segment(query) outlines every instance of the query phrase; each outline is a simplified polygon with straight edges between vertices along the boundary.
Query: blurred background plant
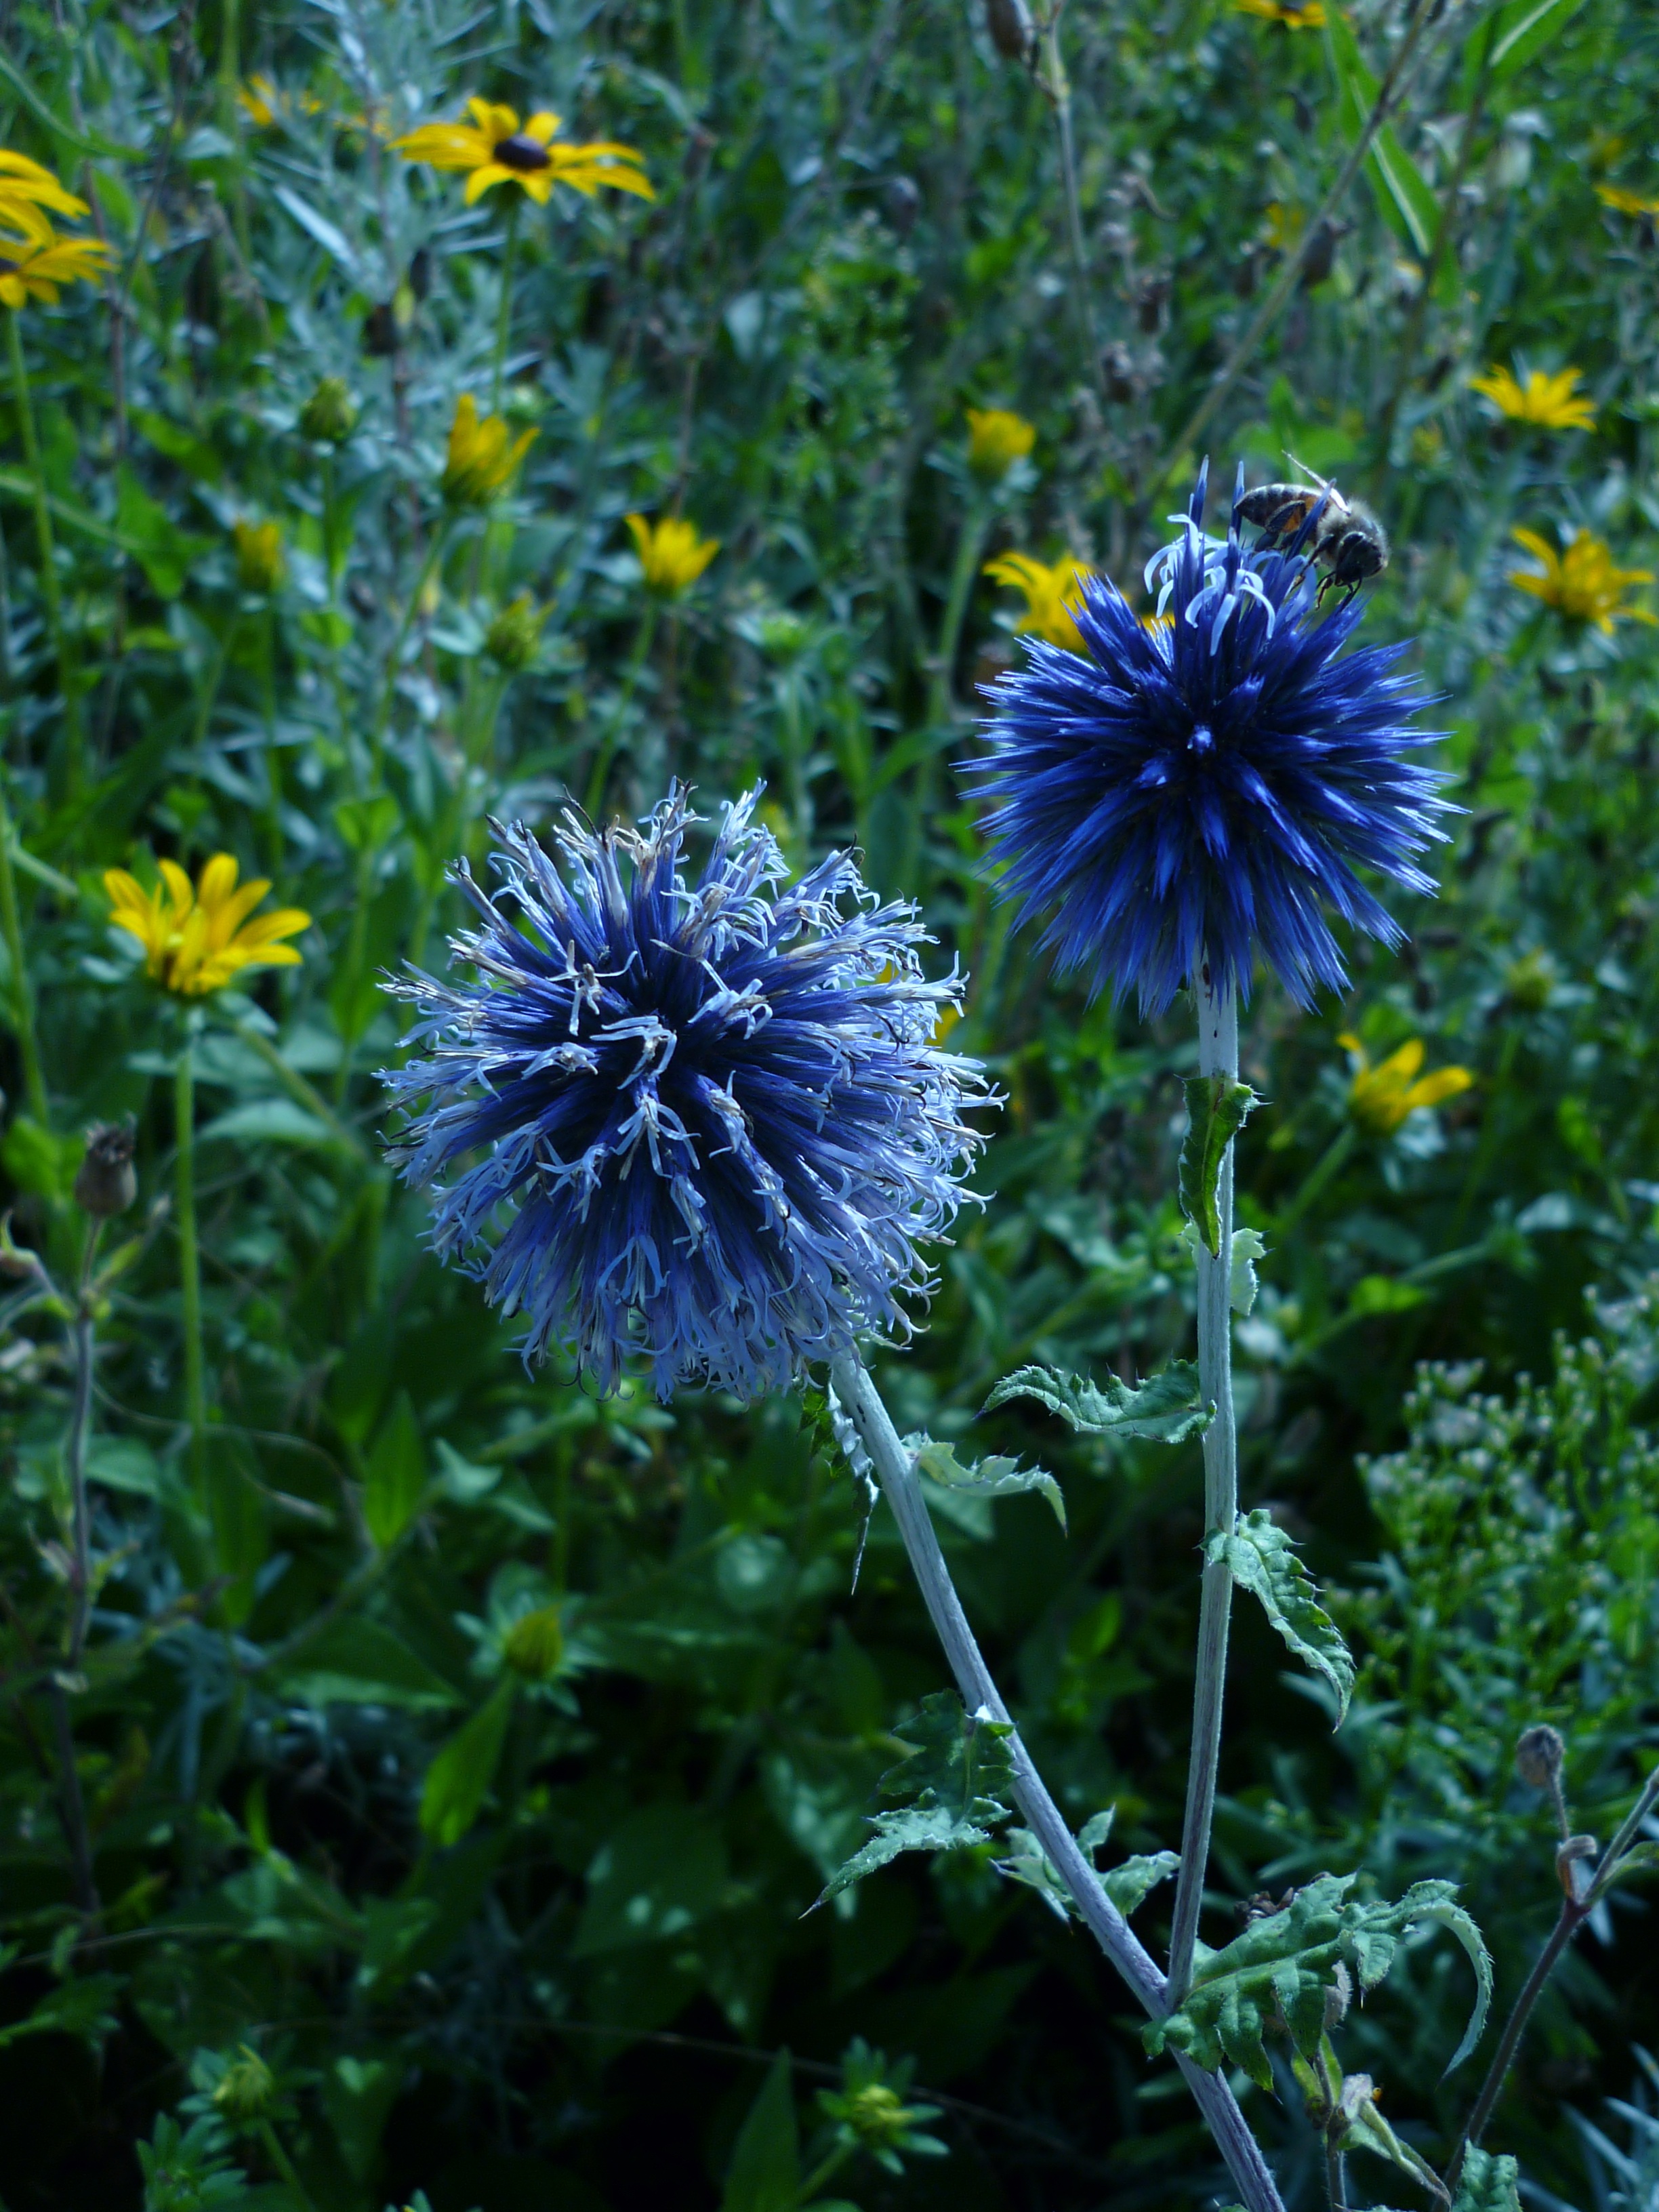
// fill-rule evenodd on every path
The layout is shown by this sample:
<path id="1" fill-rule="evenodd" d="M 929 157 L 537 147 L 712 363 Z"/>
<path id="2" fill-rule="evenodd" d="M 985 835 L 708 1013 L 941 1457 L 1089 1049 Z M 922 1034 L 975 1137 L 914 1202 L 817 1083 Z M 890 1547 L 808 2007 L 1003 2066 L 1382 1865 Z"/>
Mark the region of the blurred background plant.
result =
<path id="1" fill-rule="evenodd" d="M 1419 641 L 1466 816 L 1402 951 L 1356 946 L 1352 994 L 1310 1015 L 1264 987 L 1245 1020 L 1244 1218 L 1269 1248 L 1238 1346 L 1243 1496 L 1303 1540 L 1365 1663 L 1343 1729 L 1258 1622 L 1238 1624 L 1210 1939 L 1248 1899 L 1317 1870 L 1460 1879 L 1511 1992 L 1559 1904 L 1553 1806 L 1512 1765 L 1526 1729 L 1559 1728 L 1574 1821 L 1606 1838 L 1655 1759 L 1659 1379 L 1659 660 L 1656 657 L 1659 21 L 1632 0 L 1421 6 L 1196 0 L 1034 18 L 1018 0 L 781 0 L 763 9 L 690 0 L 283 0 L 258 9 L 33 3 L 9 11 L 0 81 L 0 282 L 12 375 L 0 409 L 0 1069 L 9 1202 L 0 1518 L 0 2197 L 11 2212 L 98 2207 L 622 2212 L 649 2204 L 1174 2208 L 1213 2202 L 1218 2173 L 1172 2069 L 1148 2063 L 1102 1962 L 986 1858 L 903 1859 L 805 1918 L 941 1666 L 883 1514 L 853 1594 L 860 1505 L 825 1438 L 790 1405 L 592 1395 L 515 1363 L 510 1332 L 423 1249 L 424 1212 L 380 1161 L 398 1026 L 381 972 L 437 962 L 489 817 L 645 811 L 678 775 L 711 806 L 755 781 L 793 861 L 856 841 L 880 890 L 912 896 L 974 980 L 952 1042 L 986 1056 L 1007 1101 L 922 1340 L 881 1375 L 902 1428 L 960 1440 L 996 1377 L 1029 1358 L 1133 1381 L 1191 1337 L 1192 1263 L 1173 1198 L 1189 1022 L 1142 1024 L 1053 980 L 989 899 L 954 771 L 1018 628 L 1065 641 L 1079 571 L 1138 581 L 1202 449 L 1275 480 L 1297 459 L 1375 504 L 1395 543 L 1370 624 Z M 1042 1455 L 1070 1510 L 938 1492 L 953 1570 L 1068 1814 L 1115 1808 L 1115 1850 L 1156 1851 L 1179 1827 L 1201 1518 L 1198 1450 L 1113 1447 L 999 1413 L 986 1440 Z M 1492 2130 L 1540 2203 L 1646 2203 L 1651 2120 L 1626 2092 L 1659 2028 L 1637 1896 L 1614 1893 L 1562 1966 Z M 1415 1948 L 1346 2029 L 1403 2137 L 1431 2148 L 1458 2108 L 1437 2078 L 1468 2012 L 1464 1968 Z M 1308 2124 L 1255 2089 L 1246 2105 L 1299 2206 L 1322 2185 Z"/>

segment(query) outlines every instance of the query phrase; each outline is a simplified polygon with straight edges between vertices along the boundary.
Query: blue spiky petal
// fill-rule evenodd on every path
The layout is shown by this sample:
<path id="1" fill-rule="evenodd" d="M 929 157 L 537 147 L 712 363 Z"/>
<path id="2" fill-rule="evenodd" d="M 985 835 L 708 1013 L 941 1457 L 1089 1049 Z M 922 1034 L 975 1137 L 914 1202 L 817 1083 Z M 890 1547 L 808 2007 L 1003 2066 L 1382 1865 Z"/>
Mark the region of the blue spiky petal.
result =
<path id="1" fill-rule="evenodd" d="M 994 687 L 989 756 L 963 766 L 969 787 L 993 801 L 985 826 L 1024 917 L 1046 916 L 1043 939 L 1062 966 L 1156 1014 L 1195 975 L 1247 994 L 1257 956 L 1303 1004 L 1348 980 L 1326 912 L 1390 945 L 1404 933 L 1358 870 L 1419 893 L 1436 888 L 1416 860 L 1443 832 L 1444 777 L 1413 757 L 1439 734 L 1414 726 L 1425 699 L 1398 645 L 1343 652 L 1363 616 L 1357 600 L 1321 611 L 1307 527 L 1283 550 L 1246 549 L 1240 537 L 1243 471 L 1225 542 L 1203 535 L 1206 464 L 1178 537 L 1148 564 L 1162 621 L 1145 625 L 1112 582 L 1089 578 L 1077 618 L 1088 657 L 1029 640 L 1027 662 Z"/>
<path id="2" fill-rule="evenodd" d="M 924 981 L 917 948 L 930 940 L 909 907 L 876 905 L 850 855 L 831 855 L 793 886 L 775 838 L 753 818 L 757 793 L 727 808 L 700 873 L 690 874 L 683 848 L 696 817 L 678 789 L 637 831 L 619 825 L 597 835 L 568 815 L 550 858 L 523 824 L 495 830 L 503 890 L 491 899 L 457 870 L 483 925 L 452 944 L 477 980 L 453 987 L 419 975 L 393 988 L 416 1004 L 416 1058 L 383 1077 L 406 1114 L 392 1152 L 410 1182 L 434 1186 L 434 1243 L 481 1277 L 489 1300 L 526 1317 L 526 1358 L 562 1350 L 602 1389 L 613 1388 L 631 1356 L 646 1358 L 659 1395 L 684 1382 L 718 1384 L 745 1398 L 792 1383 L 806 1363 L 842 1356 L 862 1331 L 909 1328 L 901 1297 L 931 1287 L 919 1243 L 945 1233 L 964 1199 L 962 1182 L 981 1139 L 961 1116 L 987 1093 L 980 1066 L 931 1043 L 941 1010 L 959 1001 L 958 980 Z"/>

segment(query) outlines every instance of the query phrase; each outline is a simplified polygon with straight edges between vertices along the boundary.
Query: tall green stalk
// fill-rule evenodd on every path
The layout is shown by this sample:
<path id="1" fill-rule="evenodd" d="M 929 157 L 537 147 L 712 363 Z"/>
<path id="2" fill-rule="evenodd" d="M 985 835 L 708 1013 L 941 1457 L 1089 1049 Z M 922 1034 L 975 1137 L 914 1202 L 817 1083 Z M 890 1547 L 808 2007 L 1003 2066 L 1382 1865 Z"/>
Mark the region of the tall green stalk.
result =
<path id="1" fill-rule="evenodd" d="M 25 1091 L 31 1116 L 43 1127 L 49 1125 L 49 1109 L 35 1030 L 33 994 L 22 933 L 13 861 L 14 828 L 3 787 L 0 781 L 0 917 L 11 970 L 12 1015 L 24 1077 Z"/>
<path id="2" fill-rule="evenodd" d="M 514 189 L 509 194 L 505 218 L 506 228 L 495 343 L 493 361 L 490 412 L 499 412 L 505 365 L 511 334 L 513 278 L 514 275 L 522 193 Z"/>
<path id="3" fill-rule="evenodd" d="M 64 720 L 66 783 L 71 795 L 78 792 L 84 773 L 84 740 L 72 640 L 64 626 L 55 559 L 55 544 L 35 425 L 17 310 L 7 309 L 7 330 L 13 382 L 27 468 L 31 480 L 40 566 L 41 588 L 48 629 L 57 658 Z"/>
<path id="4" fill-rule="evenodd" d="M 205 1500 L 207 1410 L 202 1322 L 200 1271 L 194 1173 L 193 1029 L 189 1029 L 182 1040 L 176 1066 L 174 1095 L 176 1159 L 175 1201 L 178 1223 L 186 1413 L 190 1433 L 191 1475 L 199 1498 Z"/>

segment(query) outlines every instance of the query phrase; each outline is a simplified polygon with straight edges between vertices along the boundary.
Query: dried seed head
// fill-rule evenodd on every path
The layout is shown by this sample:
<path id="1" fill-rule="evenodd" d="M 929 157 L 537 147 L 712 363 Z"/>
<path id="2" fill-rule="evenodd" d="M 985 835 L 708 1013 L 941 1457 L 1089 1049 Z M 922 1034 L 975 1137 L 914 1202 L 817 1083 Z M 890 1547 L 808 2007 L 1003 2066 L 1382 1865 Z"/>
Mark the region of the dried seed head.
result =
<path id="1" fill-rule="evenodd" d="M 1547 1724 L 1539 1724 L 1524 1730 L 1517 1743 L 1515 1757 L 1516 1772 L 1525 1784 L 1539 1790 L 1553 1790 L 1559 1782 L 1565 1749 L 1564 1739 L 1557 1729 Z"/>
<path id="2" fill-rule="evenodd" d="M 131 1126 L 125 1124 L 97 1124 L 88 1130 L 85 1154 L 76 1176 L 72 1192 L 78 1205 L 96 1219 L 111 1218 L 130 1209 L 137 1197 L 137 1179 L 134 1164 L 135 1136 Z"/>

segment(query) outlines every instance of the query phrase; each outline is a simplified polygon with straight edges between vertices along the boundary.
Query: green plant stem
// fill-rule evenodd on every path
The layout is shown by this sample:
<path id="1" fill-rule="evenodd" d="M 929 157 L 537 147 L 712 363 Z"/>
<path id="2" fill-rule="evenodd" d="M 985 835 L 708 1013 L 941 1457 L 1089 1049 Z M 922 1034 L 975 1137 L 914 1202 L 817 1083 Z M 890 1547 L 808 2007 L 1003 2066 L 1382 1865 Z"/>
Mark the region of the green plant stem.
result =
<path id="1" fill-rule="evenodd" d="M 1346 1122 L 1285 1206 L 1277 1213 L 1275 1227 L 1282 1237 L 1297 1223 L 1351 1156 L 1357 1141 L 1357 1130 L 1352 1121 Z"/>
<path id="2" fill-rule="evenodd" d="M 212 714 L 231 653 L 240 632 L 242 617 L 239 610 L 232 617 L 220 640 L 201 694 L 192 732 L 192 750 L 198 750 L 204 743 L 209 733 Z"/>
<path id="3" fill-rule="evenodd" d="M 49 629 L 57 658 L 64 720 L 66 782 L 71 797 L 79 792 L 84 772 L 84 742 L 72 641 L 64 626 L 48 498 L 37 437 L 17 310 L 7 309 L 7 328 L 12 375 L 27 468 L 31 480 L 40 567 L 41 587 Z"/>
<path id="4" fill-rule="evenodd" d="M 848 2144 L 839 2144 L 829 2153 L 799 2185 L 796 2201 L 802 2206 L 810 2206 L 827 2182 L 847 2164 L 852 2156 L 854 2146 Z"/>
<path id="5" fill-rule="evenodd" d="M 609 729 L 602 739 L 591 770 L 584 800 L 585 810 L 591 822 L 599 822 L 623 723 L 655 634 L 659 611 L 659 599 L 652 593 L 647 599 Z"/>
<path id="6" fill-rule="evenodd" d="M 70 1856 L 72 1883 L 78 1909 L 90 1923 L 100 1917 L 101 1906 L 95 1883 L 90 1834 L 78 1770 L 67 1694 L 61 1680 L 54 1678 L 50 1686 L 49 1700 L 52 1711 L 55 1746 L 59 1771 L 59 1814 Z"/>
<path id="7" fill-rule="evenodd" d="M 174 1101 L 176 1155 L 175 1203 L 178 1220 L 186 1419 L 189 1426 L 191 1473 L 198 1500 L 205 1504 L 206 1393 L 202 1324 L 200 1272 L 194 1172 L 193 1038 L 188 1035 L 182 1040 L 175 1072 Z"/>
<path id="8" fill-rule="evenodd" d="M 1086 249 L 1083 233 L 1070 88 L 1059 36 L 1064 0 L 1054 0 L 1041 27 L 1042 69 L 1038 82 L 1051 106 L 1055 122 L 1068 240 L 1074 278 L 1073 306 L 1090 380 L 1098 387 L 1103 385 L 1103 373 L 1095 336 Z"/>
<path id="9" fill-rule="evenodd" d="M 1347 195 L 1401 88 L 1403 77 L 1440 0 L 1416 0 L 1405 32 L 1382 81 L 1370 111 L 1324 198 L 1285 259 L 1277 280 L 1232 350 L 1218 377 L 1158 465 L 1135 512 L 1133 538 L 1176 463 L 1194 452 L 1264 337 L 1294 294 L 1315 240 Z"/>
<path id="10" fill-rule="evenodd" d="M 954 672 L 964 620 L 989 520 L 988 501 L 976 491 L 971 494 L 963 519 L 937 646 L 929 690 L 929 720 L 938 726 L 952 719 L 954 713 Z M 923 768 L 924 775 L 931 768 L 934 756 L 930 754 Z"/>
<path id="11" fill-rule="evenodd" d="M 13 1021 L 23 1072 L 25 1092 L 31 1116 L 43 1127 L 49 1127 L 49 1109 L 35 1030 L 33 1001 L 22 933 L 13 860 L 15 833 L 3 786 L 0 781 L 0 927 L 3 931 L 11 972 Z"/>
<path id="12" fill-rule="evenodd" d="M 499 412 L 505 367 L 510 340 L 512 313 L 512 295 L 518 242 L 518 231 L 523 197 L 521 191 L 509 188 L 505 219 L 505 236 L 496 334 L 493 358 L 490 412 Z"/>
<path id="13" fill-rule="evenodd" d="M 1508 2019 L 1475 2103 L 1455 2148 L 1445 2177 L 1448 2188 L 1455 2194 L 1468 2148 L 1478 2144 L 1505 2081 L 1520 2041 L 1536 2002 L 1560 1958 L 1589 1914 L 1589 1904 L 1564 1899 L 1560 1915 L 1519 1994 Z"/>
<path id="14" fill-rule="evenodd" d="M 1012 1726 L 1010 1715 L 973 1635 L 932 1524 L 911 1454 L 904 1448 L 868 1373 L 854 1352 L 835 1362 L 831 1372 L 836 1394 L 869 1458 L 892 1512 L 923 1600 L 968 1711 Z M 1042 1781 L 1017 1729 L 1007 1739 L 1016 1802 L 1097 1941 L 1150 2016 L 1160 2017 L 1167 2008 L 1165 1979 L 1109 1897 Z M 1224 2077 L 1206 2073 L 1178 2053 L 1176 2060 L 1217 2142 L 1246 2212 L 1283 2212 L 1276 2185 Z"/>
<path id="15" fill-rule="evenodd" d="M 453 517 L 447 511 L 432 534 L 416 581 L 404 607 L 387 659 L 386 675 L 370 731 L 371 754 L 378 777 L 395 696 L 397 676 L 406 640 L 423 596 L 447 544 L 453 525 Z"/>
<path id="16" fill-rule="evenodd" d="M 78 1669 L 88 1626 L 91 1601 L 90 1545 L 87 1463 L 92 1424 L 95 1351 L 95 1322 L 91 1294 L 91 1277 L 102 1224 L 94 1218 L 88 1226 L 70 1334 L 74 1390 L 66 1455 L 71 1495 L 73 1561 L 72 1579 L 73 1599 L 66 1660 L 70 1672 Z"/>
<path id="17" fill-rule="evenodd" d="M 306 2212 L 313 2212 L 312 2198 L 304 2187 L 273 2124 L 268 2119 L 261 2119 L 258 2124 L 258 2138 L 278 2175 Z"/>
<path id="18" fill-rule="evenodd" d="M 323 1123 L 341 1147 L 360 1161 L 368 1158 L 367 1151 L 361 1137 L 346 1125 L 312 1084 L 283 1060 L 276 1047 L 248 1021 L 236 1024 L 236 1035 L 263 1060 L 293 1101 Z"/>
<path id="19" fill-rule="evenodd" d="M 280 874 L 284 854 L 282 811 L 283 791 L 282 764 L 278 745 L 276 676 L 276 611 L 267 600 L 263 623 L 262 687 L 265 738 L 265 759 L 269 792 L 269 818 L 267 827 L 268 865 L 273 877 Z"/>
<path id="20" fill-rule="evenodd" d="M 1173 2008 L 1189 1987 L 1208 1861 L 1219 1760 L 1232 1578 L 1225 1562 L 1211 1559 L 1203 1566 L 1192 1741 L 1179 1872 L 1172 1926 L 1167 2001 Z M 1234 1147 L 1228 1145 L 1218 1185 L 1219 1250 L 1212 1255 L 1200 1241 L 1197 1256 L 1197 1328 L 1200 1398 L 1214 1410 L 1203 1437 L 1206 1534 L 1232 1533 L 1237 1511 L 1237 1445 L 1231 1370 L 1231 1278 Z M 1212 987 L 1206 969 L 1198 988 L 1200 1074 L 1237 1078 L 1237 1003 L 1231 986 Z"/>

